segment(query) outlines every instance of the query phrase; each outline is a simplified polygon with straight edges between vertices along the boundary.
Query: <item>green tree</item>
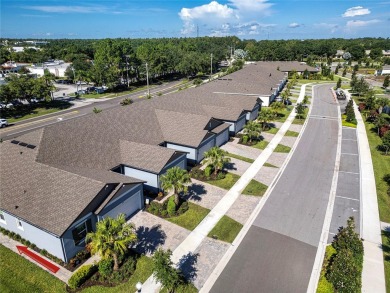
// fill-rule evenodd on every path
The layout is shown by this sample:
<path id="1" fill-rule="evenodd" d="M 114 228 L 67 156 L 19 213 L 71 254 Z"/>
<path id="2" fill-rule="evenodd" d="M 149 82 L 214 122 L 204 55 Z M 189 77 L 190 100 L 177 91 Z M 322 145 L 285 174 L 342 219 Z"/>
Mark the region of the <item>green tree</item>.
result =
<path id="1" fill-rule="evenodd" d="M 369 89 L 369 85 L 368 82 L 365 81 L 364 77 L 360 77 L 362 78 L 355 80 L 355 82 L 352 82 L 351 80 L 351 89 L 354 93 L 358 94 L 359 97 L 367 93 Z"/>
<path id="2" fill-rule="evenodd" d="M 377 105 L 377 99 L 374 92 L 373 91 L 369 91 L 366 96 L 365 101 L 366 108 L 372 110 L 376 109 Z"/>
<path id="3" fill-rule="evenodd" d="M 336 85 L 336 89 L 337 89 L 341 88 L 342 82 L 341 78 L 339 78 Z"/>
<path id="4" fill-rule="evenodd" d="M 183 278 L 181 272 L 175 268 L 171 258 L 172 253 L 171 250 L 164 251 L 163 249 L 159 248 L 154 254 L 152 258 L 153 264 L 153 275 L 157 281 L 161 283 L 163 288 L 167 289 L 168 292 L 174 292 L 174 289 L 183 283 Z"/>
<path id="5" fill-rule="evenodd" d="M 343 70 L 342 77 L 345 77 L 347 72 L 347 68 L 344 68 Z"/>
<path id="6" fill-rule="evenodd" d="M 377 129 L 377 133 L 379 136 L 380 132 L 380 129 L 384 126 L 388 124 L 387 120 L 384 116 L 383 114 L 378 114 L 380 115 L 377 115 L 375 119 L 374 124 Z"/>
<path id="7" fill-rule="evenodd" d="M 385 151 L 386 156 L 387 155 L 390 149 L 390 131 L 388 131 L 383 135 L 382 140 L 382 146 Z"/>
<path id="8" fill-rule="evenodd" d="M 388 75 L 386 75 L 386 76 L 383 83 L 383 88 L 385 88 L 389 87 L 390 83 L 390 76 Z"/>
<path id="9" fill-rule="evenodd" d="M 190 177 L 187 171 L 178 167 L 173 167 L 169 169 L 168 169 L 166 173 L 165 174 L 161 176 L 160 181 L 161 179 L 161 186 L 163 190 L 173 190 L 175 198 L 175 202 L 178 206 L 180 201 L 179 194 L 181 192 L 186 192 L 188 188 L 188 187 L 191 183 Z"/>
<path id="10" fill-rule="evenodd" d="M 380 48 L 372 48 L 370 52 L 370 58 L 374 60 L 380 57 L 382 57 L 383 53 L 382 54 L 382 49 Z"/>
<path id="11" fill-rule="evenodd" d="M 350 99 L 347 104 L 345 111 L 346 115 L 346 121 L 349 122 L 356 122 L 356 119 L 353 105 L 353 101 L 354 100 Z"/>
<path id="12" fill-rule="evenodd" d="M 271 109 L 266 108 L 262 108 L 260 112 L 258 117 L 258 121 L 262 124 L 262 128 L 263 130 L 267 130 L 269 127 L 268 123 L 275 119 L 275 115 L 272 111 Z"/>
<path id="13" fill-rule="evenodd" d="M 214 167 L 214 174 L 217 175 L 219 171 L 223 170 L 224 166 L 229 162 L 230 162 L 230 158 L 226 156 L 226 152 L 219 147 L 215 146 L 210 149 L 204 153 L 204 157 L 203 164 L 205 164 L 210 165 Z"/>
<path id="14" fill-rule="evenodd" d="M 305 110 L 305 105 L 304 107 L 303 103 L 297 103 L 296 107 L 295 108 L 295 112 L 296 112 L 299 119 L 302 119 L 303 114 L 304 116 Z"/>
<path id="15" fill-rule="evenodd" d="M 121 214 L 115 219 L 107 217 L 100 221 L 96 225 L 96 232 L 88 232 L 86 238 L 92 254 L 99 254 L 104 259 L 112 258 L 114 262 L 114 271 L 119 270 L 119 257 L 125 254 L 132 243 L 136 242 L 137 238 L 134 226 L 126 222 L 124 214 Z"/>
<path id="16" fill-rule="evenodd" d="M 306 105 L 309 101 L 309 96 L 307 95 L 305 95 L 302 101 L 302 104 Z"/>
<path id="17" fill-rule="evenodd" d="M 260 136 L 261 132 L 261 126 L 255 121 L 248 121 L 248 122 L 244 127 L 244 133 L 248 135 L 249 139 L 249 143 L 250 141 L 251 143 L 253 138 L 257 138 Z"/>
<path id="18" fill-rule="evenodd" d="M 285 109 L 285 104 L 282 102 L 273 102 L 271 105 L 271 107 L 275 113 L 277 117 L 278 115 L 279 117 L 279 113 L 284 109 Z"/>

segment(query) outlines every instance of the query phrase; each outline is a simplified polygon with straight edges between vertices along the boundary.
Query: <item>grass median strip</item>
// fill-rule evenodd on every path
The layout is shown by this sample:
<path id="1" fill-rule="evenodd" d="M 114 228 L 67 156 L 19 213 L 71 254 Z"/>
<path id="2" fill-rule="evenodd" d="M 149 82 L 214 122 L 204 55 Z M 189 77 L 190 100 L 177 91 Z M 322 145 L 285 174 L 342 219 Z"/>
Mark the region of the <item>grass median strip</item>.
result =
<path id="1" fill-rule="evenodd" d="M 238 159 L 242 161 L 244 161 L 249 163 L 253 163 L 255 160 L 245 157 L 231 153 L 227 153 L 227 157 L 228 156 L 232 158 Z"/>
<path id="2" fill-rule="evenodd" d="M 232 243 L 242 228 L 243 226 L 242 224 L 229 217 L 225 215 L 224 215 L 209 233 L 208 236 L 209 237 L 220 240 L 230 243 Z"/>
<path id="3" fill-rule="evenodd" d="M 185 213 L 180 215 L 176 217 L 167 218 L 167 220 L 180 226 L 191 231 L 195 229 L 199 224 L 206 216 L 210 211 L 209 209 L 200 206 L 193 203 L 189 202 L 189 208 Z"/>
<path id="4" fill-rule="evenodd" d="M 285 134 L 285 136 L 293 137 L 297 137 L 299 134 L 299 133 L 294 131 L 288 130 L 287 130 Z"/>
<path id="5" fill-rule="evenodd" d="M 278 144 L 276 148 L 274 150 L 275 152 L 284 153 L 288 153 L 292 150 L 291 149 L 289 146 L 281 145 L 283 144 Z"/>
<path id="6" fill-rule="evenodd" d="M 241 176 L 231 173 L 230 174 L 229 172 L 225 174 L 225 178 L 222 179 L 212 180 L 205 181 L 205 182 L 218 187 L 228 190 L 237 182 L 240 177 Z"/>
<path id="7" fill-rule="evenodd" d="M 272 126 L 269 130 L 263 131 L 270 134 L 276 134 L 279 130 L 279 128 L 273 127 Z"/>
<path id="8" fill-rule="evenodd" d="M 266 163 L 263 164 L 264 167 L 278 168 L 278 167 L 272 164 L 266 162 Z"/>
<path id="9" fill-rule="evenodd" d="M 245 188 L 242 193 L 243 194 L 245 195 L 260 196 L 264 195 L 268 187 L 268 186 L 253 179 L 252 179 L 248 185 Z"/>
<path id="10" fill-rule="evenodd" d="M 269 143 L 268 141 L 263 140 L 256 143 L 257 144 L 252 145 L 252 147 L 263 150 L 266 148 Z"/>

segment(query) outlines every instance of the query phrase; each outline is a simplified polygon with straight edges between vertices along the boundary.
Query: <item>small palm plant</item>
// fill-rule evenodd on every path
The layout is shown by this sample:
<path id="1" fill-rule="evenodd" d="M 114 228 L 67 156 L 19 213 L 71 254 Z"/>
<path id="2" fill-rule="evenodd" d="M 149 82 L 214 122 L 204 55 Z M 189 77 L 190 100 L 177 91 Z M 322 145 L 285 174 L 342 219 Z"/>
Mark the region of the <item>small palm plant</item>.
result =
<path id="1" fill-rule="evenodd" d="M 119 269 L 119 262 L 118 258 L 126 253 L 130 245 L 134 243 L 137 239 L 134 226 L 126 222 L 124 214 L 121 214 L 115 219 L 107 217 L 100 221 L 96 225 L 96 232 L 91 232 L 87 233 L 86 238 L 92 254 L 99 254 L 104 259 L 112 258 L 114 261 L 114 265 L 113 270 L 116 271 Z"/>
<path id="2" fill-rule="evenodd" d="M 166 173 L 165 174 L 161 176 L 160 181 L 161 179 L 161 185 L 162 189 L 167 190 L 173 190 L 175 198 L 175 204 L 178 205 L 180 200 L 179 195 L 180 192 L 187 192 L 188 188 L 188 187 L 191 183 L 190 177 L 187 171 L 178 167 L 173 167 L 169 169 L 168 169 Z"/>
<path id="3" fill-rule="evenodd" d="M 203 163 L 208 165 L 212 165 L 214 168 L 214 175 L 217 175 L 219 171 L 223 170 L 224 166 L 229 162 L 230 162 L 230 158 L 226 156 L 226 152 L 220 148 L 215 146 L 216 147 L 213 147 L 209 150 L 204 153 L 204 158 Z"/>
<path id="4" fill-rule="evenodd" d="M 248 135 L 249 141 L 251 143 L 253 138 L 257 138 L 260 136 L 261 132 L 261 128 L 260 124 L 255 121 L 249 121 L 244 127 L 244 133 Z"/>

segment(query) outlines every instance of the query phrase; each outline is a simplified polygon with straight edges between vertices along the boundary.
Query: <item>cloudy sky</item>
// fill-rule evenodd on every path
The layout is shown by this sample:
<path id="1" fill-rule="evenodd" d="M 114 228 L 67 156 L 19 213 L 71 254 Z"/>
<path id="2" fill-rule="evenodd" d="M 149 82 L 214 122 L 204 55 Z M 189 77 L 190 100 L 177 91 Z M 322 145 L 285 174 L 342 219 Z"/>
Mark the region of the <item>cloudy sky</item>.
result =
<path id="1" fill-rule="evenodd" d="M 18 38 L 104 38 L 127 37 L 134 38 L 173 37 L 216 36 L 235 35 L 243 39 L 294 39 L 325 38 L 390 37 L 390 1 L 367 0 L 363 1 L 339 0 L 233 0 L 202 1 L 194 0 L 189 1 L 177 0 L 83 0 L 47 0 L 43 1 L 29 0 L 1 0 L 1 22 L 0 29 L 1 37 Z"/>

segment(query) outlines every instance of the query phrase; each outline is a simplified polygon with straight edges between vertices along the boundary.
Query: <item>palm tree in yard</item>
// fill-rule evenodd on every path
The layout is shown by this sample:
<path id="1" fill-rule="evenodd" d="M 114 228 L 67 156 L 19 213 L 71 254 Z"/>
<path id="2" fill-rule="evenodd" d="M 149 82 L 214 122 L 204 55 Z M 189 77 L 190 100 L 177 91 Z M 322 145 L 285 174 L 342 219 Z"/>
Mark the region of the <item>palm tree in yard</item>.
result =
<path id="1" fill-rule="evenodd" d="M 161 179 L 161 185 L 162 189 L 167 190 L 173 190 L 175 198 L 175 202 L 177 206 L 179 203 L 179 193 L 183 191 L 186 192 L 188 187 L 191 183 L 190 177 L 187 171 L 178 167 L 173 167 L 169 169 L 168 169 L 166 173 L 165 174 L 161 176 L 160 181 Z"/>
<path id="2" fill-rule="evenodd" d="M 269 109 L 267 108 L 263 108 L 260 112 L 258 118 L 259 121 L 262 125 L 262 129 L 265 130 L 268 128 L 268 123 L 274 119 L 275 117 L 274 113 Z"/>
<path id="3" fill-rule="evenodd" d="M 204 158 L 203 163 L 208 165 L 212 165 L 214 168 L 214 174 L 217 175 L 219 171 L 223 169 L 224 165 L 229 162 L 230 162 L 230 158 L 226 156 L 226 152 L 220 148 L 215 146 L 216 147 L 213 147 L 209 150 L 204 153 Z"/>
<path id="4" fill-rule="evenodd" d="M 283 110 L 285 108 L 285 104 L 282 102 L 273 102 L 271 105 L 271 107 L 276 114 L 276 116 L 279 116 L 279 112 Z"/>
<path id="5" fill-rule="evenodd" d="M 249 121 L 244 127 L 244 133 L 248 135 L 249 141 L 250 142 L 252 142 L 252 139 L 260 136 L 261 132 L 261 128 L 260 124 L 255 121 Z"/>
<path id="6" fill-rule="evenodd" d="M 96 225 L 96 232 L 91 232 L 87 233 L 86 238 L 92 254 L 99 254 L 104 259 L 110 258 L 112 257 L 114 261 L 114 271 L 119 270 L 119 263 L 118 258 L 126 253 L 129 246 L 137 240 L 134 226 L 126 222 L 124 214 L 121 214 L 115 219 L 107 217 L 100 221 Z"/>

